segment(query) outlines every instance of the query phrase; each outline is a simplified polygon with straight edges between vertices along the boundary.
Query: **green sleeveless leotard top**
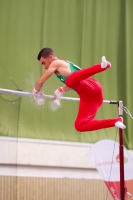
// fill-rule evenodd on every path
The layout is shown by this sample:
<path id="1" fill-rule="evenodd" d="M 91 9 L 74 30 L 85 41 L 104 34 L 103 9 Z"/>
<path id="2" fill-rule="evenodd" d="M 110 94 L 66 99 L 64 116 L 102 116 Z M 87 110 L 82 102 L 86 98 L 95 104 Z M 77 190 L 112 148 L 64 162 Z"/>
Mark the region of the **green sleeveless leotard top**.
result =
<path id="1" fill-rule="evenodd" d="M 71 70 L 71 74 L 75 71 L 81 70 L 81 68 L 77 66 L 77 65 L 70 61 L 66 60 L 65 60 L 69 65 Z M 57 73 L 54 74 L 58 77 L 56 78 L 59 78 L 60 81 L 64 83 L 65 83 L 66 79 L 68 76 L 63 76 L 59 74 L 55 74 Z"/>

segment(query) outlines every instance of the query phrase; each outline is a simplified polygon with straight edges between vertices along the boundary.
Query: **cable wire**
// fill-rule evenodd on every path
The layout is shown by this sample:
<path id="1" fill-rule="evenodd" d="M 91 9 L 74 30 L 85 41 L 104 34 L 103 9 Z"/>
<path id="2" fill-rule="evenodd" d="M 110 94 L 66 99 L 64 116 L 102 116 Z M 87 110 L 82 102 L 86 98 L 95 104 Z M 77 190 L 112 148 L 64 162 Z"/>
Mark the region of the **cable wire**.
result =
<path id="1" fill-rule="evenodd" d="M 133 118 L 133 117 L 129 111 L 127 107 L 123 106 L 123 108 L 126 114 L 130 116 L 131 118 L 132 120 Z"/>
<path id="2" fill-rule="evenodd" d="M 111 166 L 110 171 L 109 178 L 108 182 L 110 182 L 112 170 L 112 166 L 113 160 L 115 150 L 116 140 L 118 131 L 118 127 L 116 130 L 116 131 L 114 143 L 113 153 L 112 158 Z M 106 199 L 107 200 L 108 196 L 109 190 L 107 190 Z"/>

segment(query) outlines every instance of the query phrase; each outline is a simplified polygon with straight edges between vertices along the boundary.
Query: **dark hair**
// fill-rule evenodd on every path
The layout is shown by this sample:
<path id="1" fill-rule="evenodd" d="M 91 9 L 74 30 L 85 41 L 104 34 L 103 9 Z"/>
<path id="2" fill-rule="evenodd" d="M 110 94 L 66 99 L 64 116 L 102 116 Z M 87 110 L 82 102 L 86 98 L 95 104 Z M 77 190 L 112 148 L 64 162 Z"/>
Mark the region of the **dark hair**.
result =
<path id="1" fill-rule="evenodd" d="M 39 61 L 41 57 L 46 58 L 50 55 L 56 56 L 55 55 L 54 51 L 50 48 L 43 48 L 39 53 L 37 58 Z"/>

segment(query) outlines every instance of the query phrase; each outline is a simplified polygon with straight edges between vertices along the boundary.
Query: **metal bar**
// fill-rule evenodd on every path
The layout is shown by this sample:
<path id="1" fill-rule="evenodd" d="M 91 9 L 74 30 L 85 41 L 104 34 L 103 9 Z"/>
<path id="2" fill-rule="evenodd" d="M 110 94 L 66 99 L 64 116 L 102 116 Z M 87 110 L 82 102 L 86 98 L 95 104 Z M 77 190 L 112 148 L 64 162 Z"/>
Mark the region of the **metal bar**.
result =
<path id="1" fill-rule="evenodd" d="M 125 191 L 124 176 L 124 154 L 123 139 L 123 130 L 121 129 L 119 129 L 119 144 L 120 160 L 120 198 L 121 200 L 125 200 Z M 119 116 L 123 116 L 123 102 L 121 101 L 119 101 Z"/>
<path id="2" fill-rule="evenodd" d="M 12 90 L 0 88 L 0 93 L 3 94 L 14 95 L 19 96 L 34 97 L 41 97 L 42 99 L 42 96 L 35 94 L 27 92 L 20 91 L 14 90 Z M 61 100 L 66 100 L 77 101 L 81 100 L 79 98 L 67 97 L 61 97 Z M 118 101 L 114 100 L 103 100 L 103 103 L 114 104 L 118 104 Z M 49 98 L 52 99 L 55 97 L 51 95 L 45 95 L 44 99 L 45 98 Z"/>

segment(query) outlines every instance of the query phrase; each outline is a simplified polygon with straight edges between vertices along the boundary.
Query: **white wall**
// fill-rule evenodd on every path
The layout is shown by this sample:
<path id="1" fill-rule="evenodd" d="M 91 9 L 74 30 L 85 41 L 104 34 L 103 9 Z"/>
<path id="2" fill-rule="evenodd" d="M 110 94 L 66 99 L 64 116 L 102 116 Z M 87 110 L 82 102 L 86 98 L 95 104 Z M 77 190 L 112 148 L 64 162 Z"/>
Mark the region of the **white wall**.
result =
<path id="1" fill-rule="evenodd" d="M 88 152 L 92 145 L 93 144 L 77 143 L 68 142 L 50 141 L 30 139 L 0 137 L 0 175 L 28 176 L 43 177 L 58 177 L 63 178 L 61 177 L 76 178 L 92 178 L 101 179 L 101 178 L 97 171 L 87 156 L 87 152 Z M 133 155 L 133 151 L 129 152 Z"/>
<path id="2" fill-rule="evenodd" d="M 20 139 L 4 137 L 0 137 L 0 163 L 3 164 L 9 164 L 28 165 L 41 166 L 62 167 L 66 167 L 87 168 L 94 168 L 93 166 L 86 155 L 88 151 L 92 145 L 90 144 L 72 143 L 68 142 L 48 141 L 43 140 L 25 139 Z"/>

